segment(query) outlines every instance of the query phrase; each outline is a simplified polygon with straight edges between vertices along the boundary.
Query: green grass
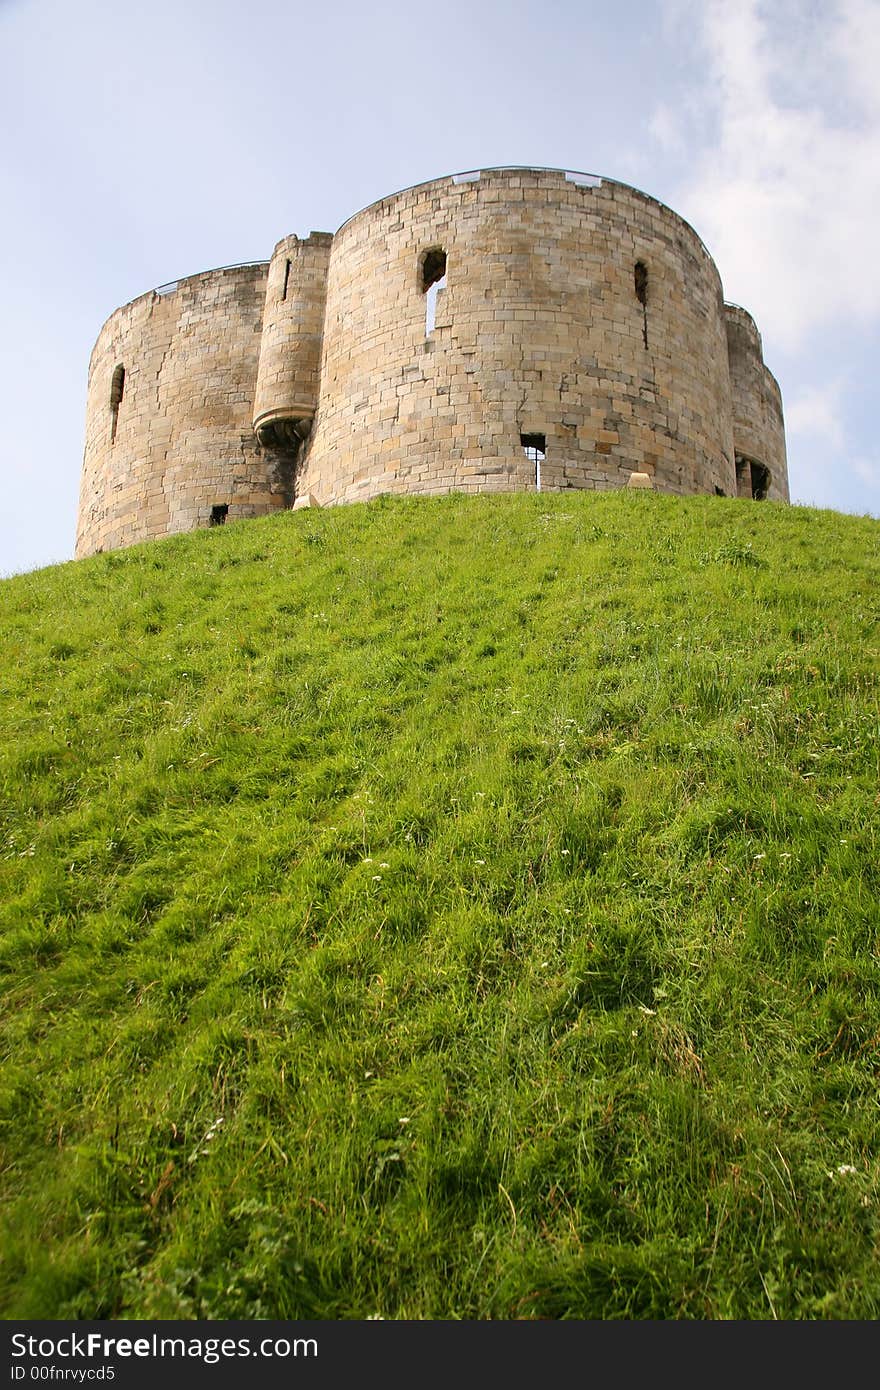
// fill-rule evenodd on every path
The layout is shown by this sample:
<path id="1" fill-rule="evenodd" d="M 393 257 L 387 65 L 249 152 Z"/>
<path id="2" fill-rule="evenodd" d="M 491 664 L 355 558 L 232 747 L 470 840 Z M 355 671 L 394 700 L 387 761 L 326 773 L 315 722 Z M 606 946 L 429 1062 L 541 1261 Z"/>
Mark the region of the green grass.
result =
<path id="1" fill-rule="evenodd" d="M 2 581 L 0 806 L 3 1314 L 7 1318 L 873 1319 L 880 1316 L 877 624 L 880 523 L 839 514 L 718 499 L 575 494 L 396 500 L 231 525 Z"/>

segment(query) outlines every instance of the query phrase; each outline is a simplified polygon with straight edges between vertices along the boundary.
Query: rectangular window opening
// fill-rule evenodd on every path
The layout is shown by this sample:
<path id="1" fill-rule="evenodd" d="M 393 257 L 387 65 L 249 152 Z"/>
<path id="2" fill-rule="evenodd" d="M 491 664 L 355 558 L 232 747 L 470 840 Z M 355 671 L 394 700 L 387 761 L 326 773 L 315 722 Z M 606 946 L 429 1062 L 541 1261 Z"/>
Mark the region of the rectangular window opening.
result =
<path id="1" fill-rule="evenodd" d="M 520 442 L 526 456 L 535 466 L 535 483 L 537 492 L 541 490 L 541 465 L 546 455 L 546 437 L 542 434 L 532 434 L 520 433 Z"/>
<path id="2" fill-rule="evenodd" d="M 446 252 L 442 247 L 433 247 L 426 251 L 420 259 L 420 288 L 426 299 L 425 337 L 429 338 L 433 332 L 436 320 L 437 292 L 446 288 L 447 257 Z"/>
<path id="3" fill-rule="evenodd" d="M 438 291 L 446 289 L 446 278 L 445 273 L 441 278 L 430 285 L 426 292 L 426 312 L 425 337 L 430 337 L 434 330 L 436 319 L 437 297 Z"/>
<path id="4" fill-rule="evenodd" d="M 229 508 L 228 504 L 217 504 L 212 506 L 209 524 L 211 526 L 219 526 L 225 524 L 228 514 Z"/>
<path id="5" fill-rule="evenodd" d="M 290 259 L 287 259 L 285 263 L 285 267 L 281 300 L 285 301 L 287 297 L 291 265 Z"/>

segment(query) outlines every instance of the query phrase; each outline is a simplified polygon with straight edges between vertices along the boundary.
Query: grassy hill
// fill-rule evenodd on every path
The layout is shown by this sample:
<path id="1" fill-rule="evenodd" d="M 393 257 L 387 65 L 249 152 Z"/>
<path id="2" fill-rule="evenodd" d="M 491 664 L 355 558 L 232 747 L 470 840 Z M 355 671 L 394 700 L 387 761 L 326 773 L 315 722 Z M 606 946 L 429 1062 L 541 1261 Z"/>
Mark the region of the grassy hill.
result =
<path id="1" fill-rule="evenodd" d="M 880 1316 L 880 1018 L 877 647 L 879 523 L 837 514 L 709 498 L 576 494 L 390 501 L 229 525 L 2 582 L 0 861 L 2 1020 L 2 1314 L 8 1318 L 875 1318 Z"/>

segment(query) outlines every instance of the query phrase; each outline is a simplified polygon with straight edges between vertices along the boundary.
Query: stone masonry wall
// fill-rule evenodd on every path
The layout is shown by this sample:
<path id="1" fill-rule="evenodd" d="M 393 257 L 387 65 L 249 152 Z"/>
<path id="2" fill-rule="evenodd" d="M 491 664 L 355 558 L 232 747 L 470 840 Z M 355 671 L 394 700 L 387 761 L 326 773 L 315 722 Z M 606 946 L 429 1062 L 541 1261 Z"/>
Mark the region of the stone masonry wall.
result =
<path id="1" fill-rule="evenodd" d="M 276 247 L 269 267 L 254 407 L 253 430 L 270 445 L 290 443 L 288 427 L 301 421 L 310 424 L 318 407 L 328 265 L 333 238 L 329 233 L 312 232 L 307 241 L 293 236 L 283 239 Z"/>
<path id="2" fill-rule="evenodd" d="M 441 179 L 391 196 L 357 214 L 336 233 L 330 255 L 320 405 L 296 486 L 324 504 L 369 497 L 381 492 L 495 491 L 536 487 L 536 465 L 525 453 L 520 436 L 545 436 L 546 456 L 541 465 L 542 489 L 621 487 L 632 470 L 649 472 L 660 489 L 679 493 L 736 491 L 729 377 L 720 279 L 698 236 L 675 213 L 632 188 L 606 181 L 578 182 L 554 170 L 494 170 L 471 180 Z M 422 289 L 422 264 L 431 249 L 446 252 L 446 287 L 439 290 L 434 330 L 426 336 L 426 297 Z M 635 282 L 639 261 L 646 276 L 640 299 Z"/>
<path id="3" fill-rule="evenodd" d="M 90 366 L 77 556 L 284 507 L 310 494 L 323 506 L 391 492 L 605 489 L 624 486 L 633 472 L 647 473 L 659 490 L 682 494 L 717 492 L 789 500 L 780 388 L 763 363 L 760 335 L 746 311 L 724 303 L 718 271 L 695 231 L 673 211 L 639 191 L 611 180 L 544 169 L 504 168 L 439 179 L 392 195 L 353 215 L 338 232 L 284 237 L 269 262 L 205 272 L 144 295 L 112 314 L 99 335 Z"/>
<path id="4" fill-rule="evenodd" d="M 253 432 L 252 416 L 268 265 L 264 263 L 210 272 L 185 279 L 163 292 L 149 292 L 113 314 L 100 333 L 90 363 L 85 446 L 76 552 L 79 556 L 209 524 L 213 506 L 228 506 L 228 517 L 257 515 L 290 504 L 291 482 L 259 446 Z M 125 369 L 114 439 L 112 393 L 119 367 Z"/>
<path id="5" fill-rule="evenodd" d="M 726 304 L 725 313 L 733 409 L 735 451 L 737 455 L 761 463 L 770 471 L 770 485 L 766 496 L 771 500 L 789 501 L 786 449 L 781 396 L 777 382 L 764 364 L 760 334 L 750 314 L 738 306 Z"/>

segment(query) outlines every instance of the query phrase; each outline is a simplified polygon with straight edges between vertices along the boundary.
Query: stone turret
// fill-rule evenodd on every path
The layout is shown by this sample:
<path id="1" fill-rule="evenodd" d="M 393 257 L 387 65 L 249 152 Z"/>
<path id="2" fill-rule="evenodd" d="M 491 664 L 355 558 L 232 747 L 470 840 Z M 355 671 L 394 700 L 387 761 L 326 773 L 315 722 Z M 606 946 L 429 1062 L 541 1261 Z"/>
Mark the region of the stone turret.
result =
<path id="1" fill-rule="evenodd" d="M 313 232 L 306 241 L 291 235 L 277 244 L 269 267 L 254 404 L 253 428 L 261 445 L 272 450 L 296 452 L 309 431 L 318 406 L 328 267 L 333 239 L 332 234 Z"/>
<path id="2" fill-rule="evenodd" d="M 777 382 L 764 364 L 761 336 L 750 314 L 738 306 L 726 303 L 725 314 L 731 387 L 737 478 L 737 496 L 789 501 L 786 452 L 781 395 Z"/>

